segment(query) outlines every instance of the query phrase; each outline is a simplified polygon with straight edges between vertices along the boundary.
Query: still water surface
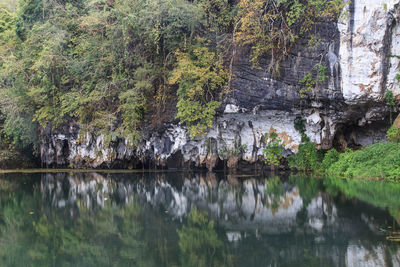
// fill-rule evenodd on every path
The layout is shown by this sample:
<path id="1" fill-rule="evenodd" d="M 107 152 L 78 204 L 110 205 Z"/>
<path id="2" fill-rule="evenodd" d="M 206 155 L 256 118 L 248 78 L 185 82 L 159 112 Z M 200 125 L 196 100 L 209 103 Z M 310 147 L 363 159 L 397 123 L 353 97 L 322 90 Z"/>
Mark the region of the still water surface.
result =
<path id="1" fill-rule="evenodd" d="M 393 231 L 397 231 L 400 220 L 400 184 L 375 181 L 361 181 L 326 178 L 318 179 L 283 175 L 267 178 L 206 173 L 72 173 L 34 173 L 28 174 L 0 174 L 0 266 L 247 266 L 400 266 L 400 250 L 397 242 L 387 240 Z"/>

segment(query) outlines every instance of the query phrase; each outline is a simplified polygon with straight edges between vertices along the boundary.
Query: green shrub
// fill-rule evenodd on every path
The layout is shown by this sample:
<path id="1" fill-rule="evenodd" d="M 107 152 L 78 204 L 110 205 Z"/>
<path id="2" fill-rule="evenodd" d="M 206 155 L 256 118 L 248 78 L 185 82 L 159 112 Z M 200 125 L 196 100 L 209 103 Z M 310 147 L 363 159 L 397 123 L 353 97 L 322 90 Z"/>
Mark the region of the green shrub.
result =
<path id="1" fill-rule="evenodd" d="M 300 133 L 305 133 L 306 129 L 305 124 L 306 121 L 300 117 L 296 117 L 294 121 L 294 126 L 295 130 L 299 132 Z"/>
<path id="2" fill-rule="evenodd" d="M 264 160 L 265 158 L 265 163 L 271 166 L 279 166 L 282 155 L 283 149 L 281 144 L 282 140 L 279 139 L 277 134 L 273 131 L 271 131 L 268 137 L 268 134 L 266 134 L 266 139 L 268 139 L 267 143 L 267 147 L 263 150 Z"/>
<path id="3" fill-rule="evenodd" d="M 319 64 L 314 67 L 314 70 L 317 72 L 316 77 L 313 77 L 312 73 L 308 72 L 303 78 L 303 79 L 299 81 L 299 83 L 303 88 L 299 91 L 301 98 L 305 97 L 306 93 L 311 92 L 312 90 L 320 85 L 326 81 L 329 77 L 326 73 L 326 71 L 327 67 Z"/>
<path id="4" fill-rule="evenodd" d="M 400 129 L 394 126 L 391 126 L 387 132 L 386 136 L 388 141 L 392 142 L 399 143 L 400 139 Z"/>
<path id="5" fill-rule="evenodd" d="M 340 155 L 338 160 L 329 167 L 326 173 L 333 175 L 345 176 L 363 178 L 376 178 L 395 179 L 400 178 L 400 146 L 398 143 L 388 142 L 386 143 L 378 143 L 356 151 L 347 150 L 346 152 Z"/>
<path id="6" fill-rule="evenodd" d="M 340 154 L 336 149 L 332 149 L 328 151 L 327 151 L 325 155 L 324 156 L 323 160 L 321 164 L 321 170 L 323 171 L 329 168 L 331 165 L 339 160 Z"/>
<path id="7" fill-rule="evenodd" d="M 318 170 L 320 168 L 321 160 L 321 156 L 320 152 L 316 149 L 315 145 L 311 142 L 308 141 L 303 144 L 300 144 L 299 147 L 298 152 L 295 156 L 291 158 L 291 166 L 304 171 L 314 170 Z"/>
<path id="8" fill-rule="evenodd" d="M 225 69 L 221 58 L 202 44 L 203 40 L 198 39 L 198 45 L 191 47 L 186 52 L 176 51 L 177 63 L 175 68 L 171 73 L 169 83 L 178 85 L 178 101 L 177 106 L 178 112 L 176 117 L 180 119 L 181 122 L 185 123 L 192 138 L 205 135 L 207 133 L 207 129 L 213 127 L 213 120 L 216 113 L 216 109 L 220 107 L 221 103 L 218 99 L 216 92 L 223 88 L 226 85 L 228 74 Z"/>

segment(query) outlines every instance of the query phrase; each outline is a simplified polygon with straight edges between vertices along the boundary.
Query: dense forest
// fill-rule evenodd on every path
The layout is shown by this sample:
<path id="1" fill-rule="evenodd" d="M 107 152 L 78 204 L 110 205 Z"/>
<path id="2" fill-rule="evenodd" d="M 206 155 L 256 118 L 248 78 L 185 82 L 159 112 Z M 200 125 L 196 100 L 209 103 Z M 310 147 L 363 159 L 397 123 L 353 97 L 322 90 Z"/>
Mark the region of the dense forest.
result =
<path id="1" fill-rule="evenodd" d="M 33 152 L 37 151 L 40 133 L 45 127 L 57 128 L 68 123 L 78 123 L 82 130 L 105 134 L 109 141 L 122 137 L 134 144 L 139 141 L 144 128 L 153 129 L 166 120 L 178 120 L 186 126 L 191 137 L 204 135 L 211 126 L 223 99 L 229 92 L 232 75 L 231 66 L 236 46 L 251 48 L 251 61 L 256 69 L 259 58 L 269 53 L 273 55 L 270 71 L 277 75 L 280 60 L 286 56 L 300 35 L 310 35 L 310 47 L 319 42 L 313 30 L 320 21 L 336 19 L 343 6 L 341 0 L 275 0 L 271 1 L 257 0 L 193 0 L 21 0 L 17 3 L 2 1 L 0 11 L 0 128 L 2 142 L 22 148 L 30 148 Z"/>

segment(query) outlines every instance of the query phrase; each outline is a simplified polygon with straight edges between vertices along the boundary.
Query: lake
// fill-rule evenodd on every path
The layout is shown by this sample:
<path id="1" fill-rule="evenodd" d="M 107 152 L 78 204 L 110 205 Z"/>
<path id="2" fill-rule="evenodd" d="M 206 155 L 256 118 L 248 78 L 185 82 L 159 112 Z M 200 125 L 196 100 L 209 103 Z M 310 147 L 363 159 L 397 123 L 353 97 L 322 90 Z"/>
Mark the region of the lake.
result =
<path id="1" fill-rule="evenodd" d="M 246 175 L 230 175 L 221 173 L 152 172 L 144 173 L 18 173 L 0 174 L 0 266 L 247 266 L 400 266 L 400 258 L 398 224 L 400 220 L 400 183 L 343 179 L 302 177 L 285 174 L 269 177 Z"/>

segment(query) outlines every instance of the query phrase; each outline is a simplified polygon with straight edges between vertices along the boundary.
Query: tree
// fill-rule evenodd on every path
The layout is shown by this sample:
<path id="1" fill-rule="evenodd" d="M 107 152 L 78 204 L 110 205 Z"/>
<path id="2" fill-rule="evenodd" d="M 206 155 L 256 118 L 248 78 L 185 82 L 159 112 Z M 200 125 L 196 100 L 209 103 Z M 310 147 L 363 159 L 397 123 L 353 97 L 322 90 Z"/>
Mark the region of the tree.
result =
<path id="1" fill-rule="evenodd" d="M 228 76 L 220 58 L 206 47 L 202 45 L 202 41 L 200 38 L 197 44 L 189 48 L 187 52 L 176 51 L 177 63 L 175 68 L 172 72 L 169 80 L 170 84 L 178 84 L 178 104 L 177 102 L 178 112 L 177 117 L 187 125 L 191 137 L 201 136 L 205 134 L 208 127 L 212 127 L 212 122 L 218 108 L 221 104 L 217 99 L 216 92 L 225 86 Z"/>

